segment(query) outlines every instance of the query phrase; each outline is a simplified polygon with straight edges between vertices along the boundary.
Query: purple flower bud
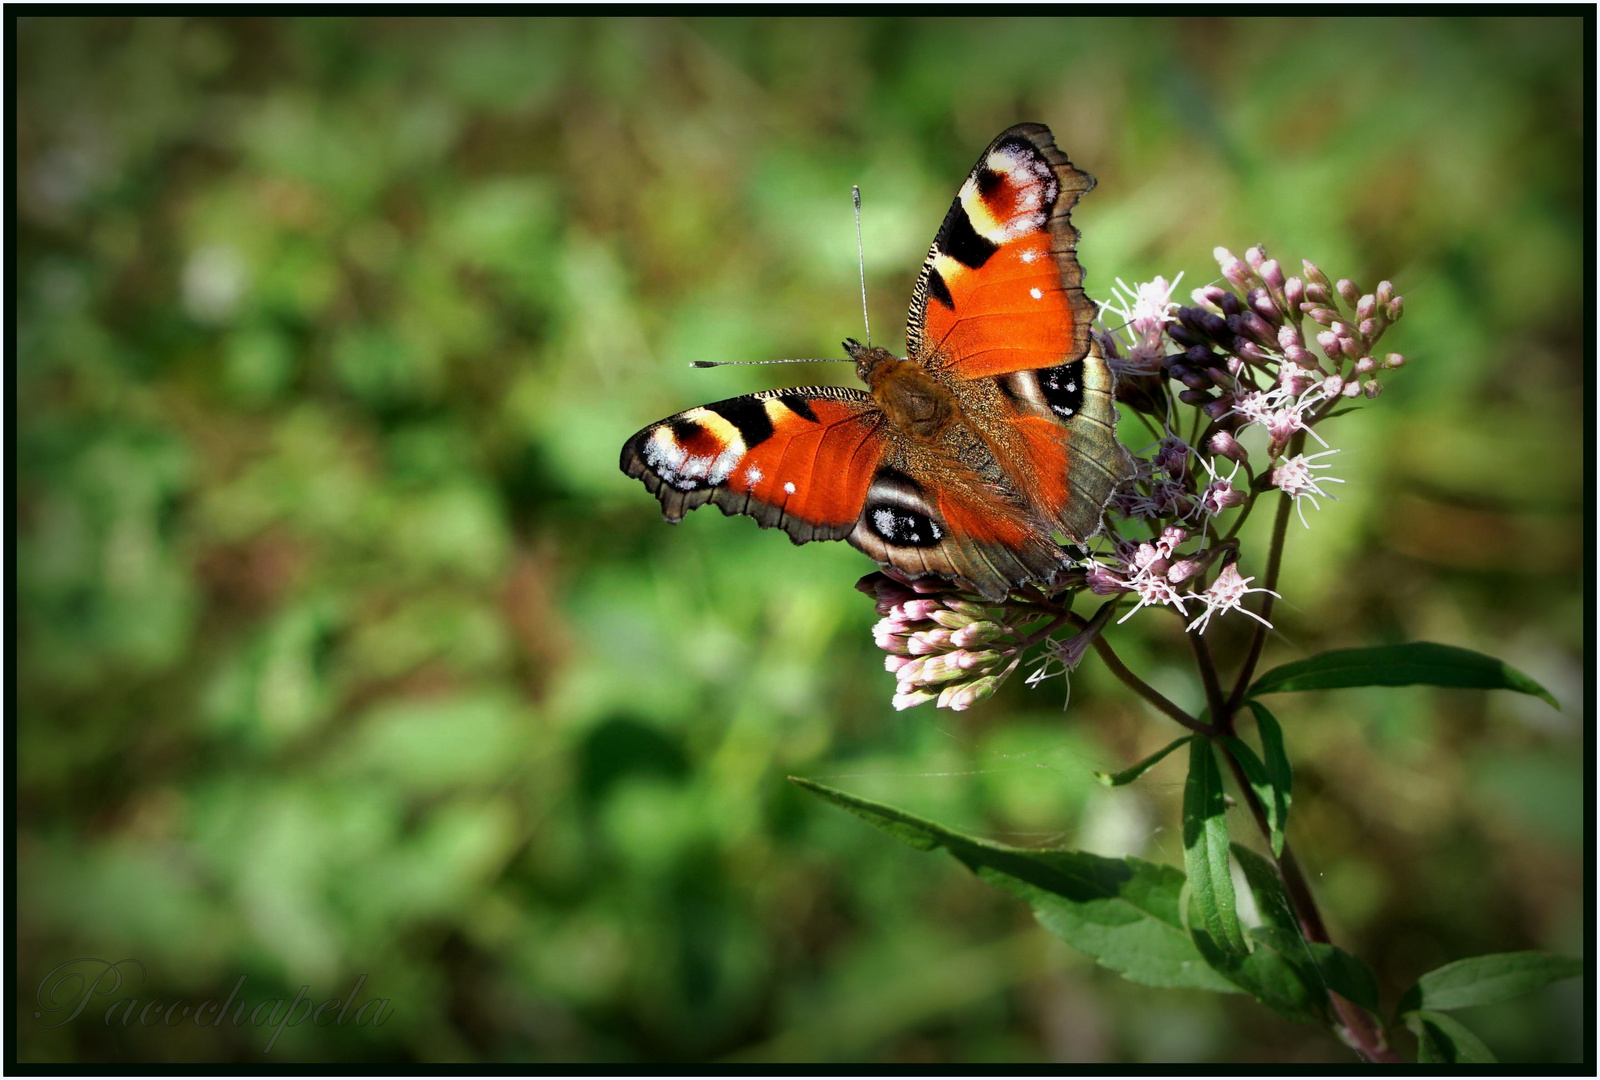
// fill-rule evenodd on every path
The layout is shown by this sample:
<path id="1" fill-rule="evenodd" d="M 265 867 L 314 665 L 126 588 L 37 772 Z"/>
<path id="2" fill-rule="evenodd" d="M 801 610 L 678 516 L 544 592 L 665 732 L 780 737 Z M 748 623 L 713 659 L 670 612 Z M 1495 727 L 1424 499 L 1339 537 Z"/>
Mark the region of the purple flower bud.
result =
<path id="1" fill-rule="evenodd" d="M 1234 377 L 1238 377 L 1244 369 L 1245 365 L 1243 361 L 1236 357 L 1229 357 L 1226 362 L 1227 371 Z"/>
<path id="2" fill-rule="evenodd" d="M 1329 280 L 1316 265 L 1308 260 L 1302 260 L 1302 266 L 1308 285 L 1314 283 L 1326 289 L 1331 287 Z"/>
<path id="3" fill-rule="evenodd" d="M 1191 296 L 1198 305 L 1213 307 L 1219 307 L 1222 297 L 1227 295 L 1227 291 L 1216 285 L 1208 285 L 1192 291 Z"/>
<path id="4" fill-rule="evenodd" d="M 1335 286 L 1337 292 L 1346 303 L 1353 306 L 1358 303 L 1361 293 L 1360 288 L 1351 279 L 1339 279 Z"/>
<path id="5" fill-rule="evenodd" d="M 925 621 L 931 619 L 934 613 L 943 607 L 939 600 L 925 598 L 914 598 L 900 605 L 900 617 L 908 622 Z"/>
<path id="6" fill-rule="evenodd" d="M 887 618 L 875 624 L 872 631 L 875 645 L 885 651 L 906 655 L 906 640 L 909 629 L 903 622 L 892 618 Z"/>
<path id="7" fill-rule="evenodd" d="M 1271 296 L 1265 289 L 1253 289 L 1247 296 L 1247 302 L 1254 312 L 1267 322 L 1275 324 L 1281 319 L 1281 314 Z"/>
<path id="8" fill-rule="evenodd" d="M 1274 259 L 1266 259 L 1258 269 L 1263 280 L 1270 290 L 1281 293 L 1284 289 L 1285 283 L 1285 276 L 1278 261 Z"/>
<path id="9" fill-rule="evenodd" d="M 1401 317 L 1403 313 L 1403 296 L 1397 296 L 1387 305 L 1386 314 L 1391 322 L 1398 321 Z"/>
<path id="10" fill-rule="evenodd" d="M 1288 346 L 1283 350 L 1286 358 L 1302 366 L 1314 368 L 1321 368 L 1315 355 L 1301 345 Z"/>
<path id="11" fill-rule="evenodd" d="M 911 658 L 906 656 L 894 654 L 890 654 L 885 657 L 885 667 L 888 672 L 895 675 L 908 665 L 916 662 Z"/>
<path id="12" fill-rule="evenodd" d="M 1364 320 L 1373 318 L 1377 309 L 1377 300 L 1373 294 L 1367 294 L 1360 297 L 1355 306 L 1357 319 Z"/>
<path id="13" fill-rule="evenodd" d="M 1238 356 L 1256 363 L 1268 363 L 1272 358 L 1252 342 L 1242 338 L 1236 338 L 1233 345 L 1233 352 Z"/>
<path id="14" fill-rule="evenodd" d="M 1201 368 L 1213 366 L 1217 360 L 1217 356 L 1207 345 L 1196 345 L 1187 349 L 1183 355 L 1185 363 Z"/>
<path id="15" fill-rule="evenodd" d="M 903 710 L 934 700 L 937 695 L 930 691 L 918 690 L 908 693 L 896 693 L 892 699 L 892 705 L 897 710 Z"/>
<path id="16" fill-rule="evenodd" d="M 1385 279 L 1379 283 L 1375 292 L 1375 300 L 1378 305 L 1386 306 L 1394 297 L 1393 284 Z"/>
<path id="17" fill-rule="evenodd" d="M 1254 245 L 1246 251 L 1244 258 L 1251 268 L 1259 273 L 1266 260 L 1266 253 L 1263 245 Z"/>
<path id="18" fill-rule="evenodd" d="M 1344 382 L 1340 375 L 1334 374 L 1325 379 L 1322 385 L 1323 391 L 1325 396 L 1331 398 L 1340 394 L 1344 388 Z"/>
<path id="19" fill-rule="evenodd" d="M 1326 306 L 1333 303 L 1330 292 L 1325 286 L 1310 281 L 1304 286 L 1305 301 Z"/>
<path id="20" fill-rule="evenodd" d="M 1233 316 L 1241 313 L 1244 309 L 1243 303 L 1237 294 L 1231 292 L 1225 293 L 1220 303 L 1224 316 Z"/>
<path id="21" fill-rule="evenodd" d="M 1341 353 L 1348 357 L 1359 357 L 1364 351 L 1362 343 L 1352 336 L 1340 336 L 1339 343 Z"/>
<path id="22" fill-rule="evenodd" d="M 1206 390 L 1211 388 L 1215 385 L 1211 377 L 1201 370 L 1186 364 L 1172 366 L 1172 376 L 1182 383 L 1190 390 Z"/>
<path id="23" fill-rule="evenodd" d="M 1334 333 L 1341 338 L 1353 337 L 1355 330 L 1347 323 L 1340 320 L 1335 320 L 1332 324 L 1331 328 Z"/>
<path id="24" fill-rule="evenodd" d="M 1304 345 L 1304 339 L 1298 327 L 1287 324 L 1279 327 L 1276 335 L 1278 344 L 1281 349 L 1287 350 Z"/>
<path id="25" fill-rule="evenodd" d="M 1289 313 L 1296 313 L 1302 310 L 1301 306 L 1305 299 L 1306 288 L 1303 280 L 1299 277 L 1291 277 L 1284 283 L 1283 292 Z"/>
<path id="26" fill-rule="evenodd" d="M 1222 394 L 1201 406 L 1202 411 L 1213 421 L 1221 421 L 1232 412 L 1236 400 L 1232 394 Z M 1235 417 L 1236 420 L 1242 421 L 1243 417 Z"/>
<path id="27" fill-rule="evenodd" d="M 1369 380 L 1362 389 L 1366 397 L 1373 399 L 1379 396 L 1382 391 L 1382 386 L 1375 380 Z"/>
<path id="28" fill-rule="evenodd" d="M 1123 580 L 1107 568 L 1099 564 L 1093 564 L 1087 572 L 1088 589 L 1096 595 L 1112 595 L 1122 592 L 1129 591 Z"/>
<path id="29" fill-rule="evenodd" d="M 1176 344 L 1186 347 L 1201 345 L 1204 341 L 1204 337 L 1181 322 L 1166 325 L 1165 329 L 1168 337 Z"/>
<path id="30" fill-rule="evenodd" d="M 1245 449 L 1230 432 L 1220 431 L 1212 435 L 1207 445 L 1211 452 L 1227 459 L 1241 464 L 1248 462 L 1248 455 Z"/>
<path id="31" fill-rule="evenodd" d="M 1333 309 L 1313 303 L 1306 303 L 1301 305 L 1301 311 L 1322 326 L 1330 326 L 1335 321 L 1336 313 Z"/>
<path id="32" fill-rule="evenodd" d="M 1395 353 L 1391 353 L 1386 356 L 1383 367 L 1393 369 L 1402 367 L 1406 361 L 1402 354 Z"/>
<path id="33" fill-rule="evenodd" d="M 1370 339 L 1380 334 L 1382 330 L 1382 328 L 1376 319 L 1369 318 L 1361 321 L 1358 325 L 1357 329 L 1362 336 Z"/>
<path id="34" fill-rule="evenodd" d="M 1316 335 L 1317 344 L 1330 359 L 1337 359 L 1340 354 L 1339 340 L 1338 335 L 1331 330 L 1325 330 Z"/>
<path id="35" fill-rule="evenodd" d="M 1345 384 L 1341 392 L 1345 398 L 1353 398 L 1360 395 L 1362 389 L 1359 380 L 1353 379 Z"/>
<path id="36" fill-rule="evenodd" d="M 1179 391 L 1178 398 L 1183 404 L 1191 406 L 1202 406 L 1212 401 L 1212 394 L 1209 390 L 1194 388 Z"/>
<path id="37" fill-rule="evenodd" d="M 907 652 L 913 656 L 928 656 L 946 651 L 950 645 L 950 631 L 938 629 L 921 631 L 912 634 L 907 642 Z"/>

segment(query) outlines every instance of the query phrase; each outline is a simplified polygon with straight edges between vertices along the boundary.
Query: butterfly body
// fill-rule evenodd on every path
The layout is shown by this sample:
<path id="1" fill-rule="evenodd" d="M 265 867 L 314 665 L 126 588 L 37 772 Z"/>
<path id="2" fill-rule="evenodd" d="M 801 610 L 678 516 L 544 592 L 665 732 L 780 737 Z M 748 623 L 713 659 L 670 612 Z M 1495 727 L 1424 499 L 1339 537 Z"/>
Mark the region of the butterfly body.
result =
<path id="1" fill-rule="evenodd" d="M 844 538 L 874 559 L 911 577 L 935 575 L 960 581 L 995 601 L 1031 582 L 1048 589 L 1071 562 L 1054 537 L 1082 544 L 1098 531 L 1104 506 L 1132 466 L 1116 438 L 1112 375 L 1088 337 L 1093 307 L 1083 293 L 1068 210 L 1093 181 L 1072 167 L 1043 125 L 1022 124 L 1000 134 L 964 182 L 921 269 L 907 321 L 907 357 L 847 340 L 844 345 L 868 391 L 829 386 L 767 391 L 692 409 L 642 429 L 623 446 L 621 467 L 658 497 L 669 522 L 707 502 L 788 532 L 793 542 Z"/>

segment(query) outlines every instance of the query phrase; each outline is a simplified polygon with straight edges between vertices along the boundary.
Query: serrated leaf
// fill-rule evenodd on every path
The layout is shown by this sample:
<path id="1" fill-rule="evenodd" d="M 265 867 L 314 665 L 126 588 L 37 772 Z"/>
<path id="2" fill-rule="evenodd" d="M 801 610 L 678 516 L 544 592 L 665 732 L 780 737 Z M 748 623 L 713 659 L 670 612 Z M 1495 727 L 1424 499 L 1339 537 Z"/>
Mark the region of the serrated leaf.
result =
<path id="1" fill-rule="evenodd" d="M 1425 1010 L 1408 1014 L 1406 1020 L 1407 1025 L 1418 1038 L 1418 1062 L 1434 1064 L 1477 1064 L 1496 1063 L 1497 1059 L 1483 1042 L 1462 1024 L 1446 1014 Z"/>
<path id="2" fill-rule="evenodd" d="M 1222 783 L 1210 740 L 1196 737 L 1191 742 L 1190 766 L 1184 794 L 1183 813 L 1183 842 L 1186 866 L 1193 901 L 1204 929 L 1224 952 L 1242 956 L 1249 952 L 1237 917 L 1236 904 L 1228 862 L 1229 848 Z"/>
<path id="3" fill-rule="evenodd" d="M 1103 784 L 1109 787 L 1122 786 L 1133 782 L 1175 750 L 1189 741 L 1194 736 L 1185 736 L 1174 741 L 1165 747 L 1127 769 L 1117 773 L 1094 772 L 1095 777 Z"/>
<path id="4" fill-rule="evenodd" d="M 1252 698 L 1258 694 L 1371 686 L 1427 685 L 1456 688 L 1507 689 L 1540 697 L 1559 710 L 1557 700 L 1537 682 L 1504 662 L 1467 649 L 1434 643 L 1420 642 L 1387 646 L 1333 650 L 1274 668 L 1257 679 L 1248 692 Z"/>
<path id="5" fill-rule="evenodd" d="M 897 809 L 857 797 L 805 779 L 789 777 L 795 784 L 858 816 L 917 850 L 945 849 L 984 880 L 1030 903 L 1040 923 L 1050 932 L 1131 981 L 1147 985 L 1235 992 L 1238 987 L 1211 969 L 1191 941 L 1180 913 L 1179 900 L 1185 877 L 1179 870 L 1134 858 L 1118 859 L 1067 850 L 1017 848 L 966 836 Z"/>
<path id="6" fill-rule="evenodd" d="M 1549 983 L 1581 974 L 1585 965 L 1578 959 L 1536 951 L 1482 955 L 1453 962 L 1424 975 L 1403 996 L 1396 1013 L 1402 1015 L 1420 1009 L 1453 1009 L 1493 1003 L 1531 992 Z"/>

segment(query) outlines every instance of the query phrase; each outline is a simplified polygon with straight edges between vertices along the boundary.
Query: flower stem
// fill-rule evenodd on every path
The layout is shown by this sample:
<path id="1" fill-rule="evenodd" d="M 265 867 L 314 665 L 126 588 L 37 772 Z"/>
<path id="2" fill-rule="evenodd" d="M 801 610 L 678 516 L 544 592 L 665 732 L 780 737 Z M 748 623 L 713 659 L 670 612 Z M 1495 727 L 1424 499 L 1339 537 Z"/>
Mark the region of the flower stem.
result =
<path id="1" fill-rule="evenodd" d="M 1280 493 L 1274 523 L 1265 576 L 1263 597 L 1259 621 L 1254 629 L 1247 654 L 1227 703 L 1226 712 L 1231 715 L 1242 704 L 1264 647 L 1277 587 L 1290 511 L 1293 505 L 1293 498 L 1286 493 Z M 1288 452 L 1291 456 L 1302 451 L 1305 438 L 1304 432 L 1299 432 L 1291 440 Z"/>
<path id="2" fill-rule="evenodd" d="M 1100 636 L 1094 640 L 1093 646 L 1105 664 L 1119 680 L 1162 712 L 1189 730 L 1208 736 L 1216 734 L 1215 728 L 1191 716 L 1163 695 L 1141 679 L 1125 666 L 1104 637 Z"/>

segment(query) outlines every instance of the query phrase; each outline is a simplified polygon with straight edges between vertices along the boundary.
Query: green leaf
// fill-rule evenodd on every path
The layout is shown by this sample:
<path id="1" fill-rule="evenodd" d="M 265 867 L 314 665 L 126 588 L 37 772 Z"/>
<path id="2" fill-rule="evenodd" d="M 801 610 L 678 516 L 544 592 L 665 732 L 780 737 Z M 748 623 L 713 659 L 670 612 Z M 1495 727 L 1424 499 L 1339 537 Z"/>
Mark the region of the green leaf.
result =
<path id="1" fill-rule="evenodd" d="M 1259 702 L 1253 700 L 1248 702 L 1256 718 L 1267 781 L 1273 792 L 1273 801 L 1267 804 L 1269 819 L 1272 829 L 1271 844 L 1274 856 L 1281 856 L 1284 834 L 1292 801 L 1293 771 L 1285 750 L 1281 728 L 1273 715 Z"/>
<path id="2" fill-rule="evenodd" d="M 1275 854 L 1281 854 L 1283 839 L 1283 828 L 1287 811 L 1287 798 L 1281 796 L 1271 781 L 1265 765 L 1246 742 L 1234 736 L 1221 736 L 1218 740 L 1239 764 L 1249 786 L 1265 810 L 1269 831 L 1269 841 Z"/>
<path id="3" fill-rule="evenodd" d="M 1422 642 L 1330 651 L 1274 668 L 1257 679 L 1248 695 L 1367 686 L 1432 685 L 1446 687 L 1512 690 L 1540 697 L 1559 710 L 1557 700 L 1537 682 L 1502 661 L 1466 649 L 1434 643 Z"/>
<path id="4" fill-rule="evenodd" d="M 945 849 L 984 880 L 1030 903 L 1040 923 L 1050 932 L 1131 981 L 1147 985 L 1234 992 L 1238 987 L 1211 969 L 1189 937 L 1180 913 L 1179 899 L 1185 878 L 1179 870 L 1133 858 L 1117 859 L 1068 850 L 1016 848 L 966 836 L 897 809 L 856 797 L 803 778 L 789 777 L 793 783 L 861 817 L 884 832 L 919 850 Z"/>
<path id="5" fill-rule="evenodd" d="M 1299 935 L 1298 922 L 1277 868 L 1263 856 L 1235 842 L 1230 848 L 1242 870 L 1251 889 L 1258 912 L 1265 926 L 1288 929 Z"/>
<path id="6" fill-rule="evenodd" d="M 1377 1016 L 1379 1009 L 1379 993 L 1376 978 L 1369 966 L 1361 959 L 1332 944 L 1320 942 L 1306 942 L 1325 987 Z"/>
<path id="7" fill-rule="evenodd" d="M 1549 983 L 1581 974 L 1585 967 L 1581 960 L 1543 952 L 1527 951 L 1473 957 L 1450 963 L 1422 976 L 1404 995 L 1397 1009 L 1399 1015 L 1422 1009 L 1455 1009 L 1498 1002 L 1533 991 Z"/>
<path id="8" fill-rule="evenodd" d="M 1324 1023 L 1326 1019 L 1325 996 L 1319 979 L 1309 970 L 1309 963 L 1296 963 L 1274 948 L 1264 947 L 1245 954 L 1232 953 L 1221 948 L 1195 918 L 1192 933 L 1196 946 L 1206 961 L 1231 982 L 1285 1018 L 1297 1022 Z M 1264 929 L 1257 927 L 1253 934 Z"/>
<path id="9" fill-rule="evenodd" d="M 1190 766 L 1183 802 L 1183 845 L 1191 892 L 1204 929 L 1224 952 L 1242 956 L 1249 951 L 1237 917 L 1234 894 L 1228 860 L 1229 848 L 1222 783 L 1210 740 L 1196 737 L 1191 742 Z"/>
<path id="10" fill-rule="evenodd" d="M 1095 777 L 1103 784 L 1109 787 L 1122 786 L 1133 782 L 1175 750 L 1189 741 L 1194 736 L 1186 736 L 1180 738 L 1129 768 L 1117 773 L 1094 772 Z"/>
<path id="11" fill-rule="evenodd" d="M 1475 1064 L 1495 1063 L 1497 1059 L 1483 1042 L 1462 1024 L 1446 1014 L 1425 1010 L 1411 1013 L 1406 1018 L 1407 1026 L 1418 1036 L 1418 1063 Z"/>

